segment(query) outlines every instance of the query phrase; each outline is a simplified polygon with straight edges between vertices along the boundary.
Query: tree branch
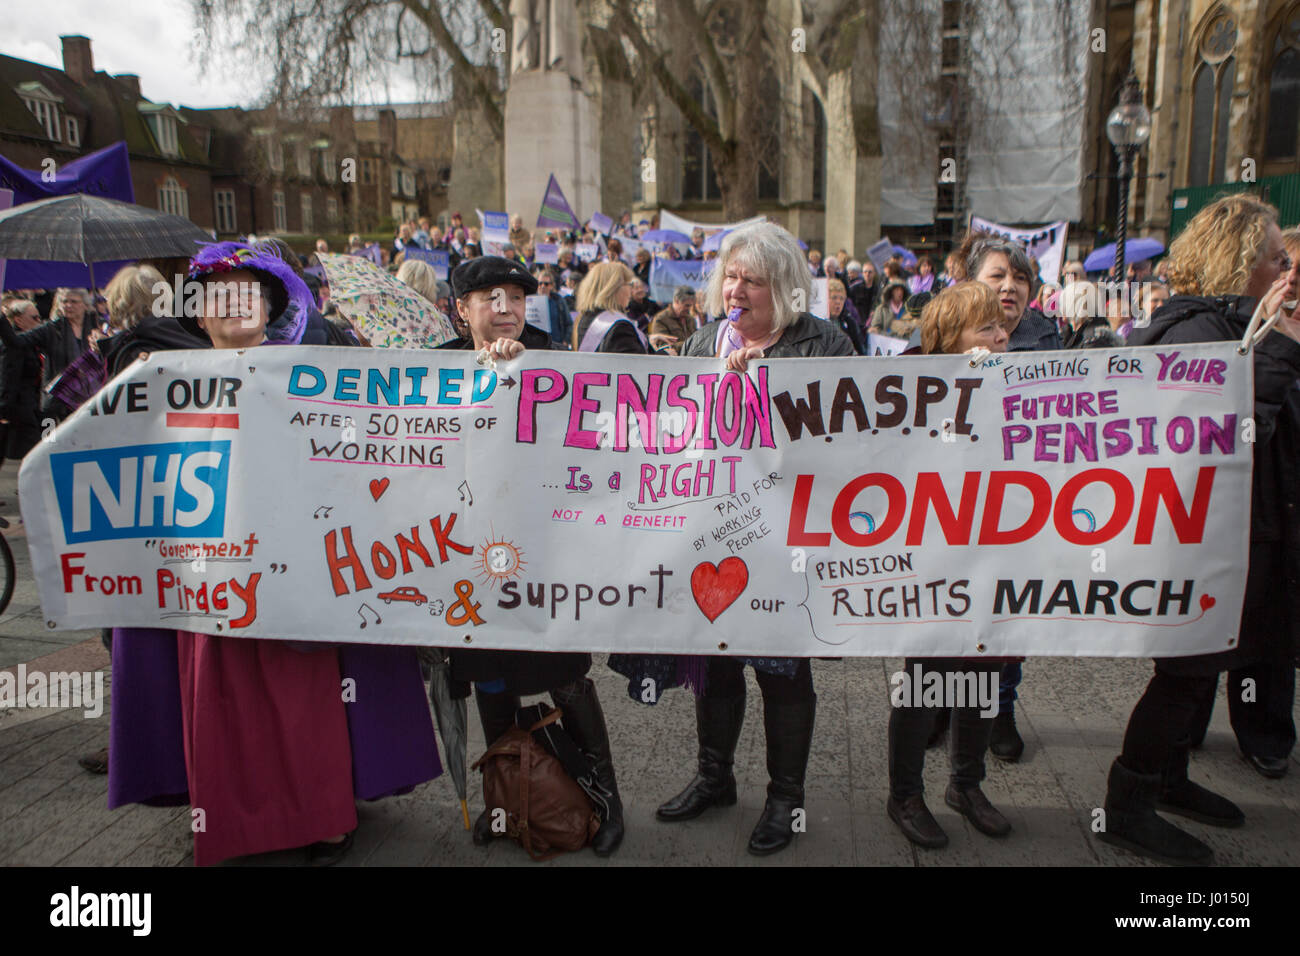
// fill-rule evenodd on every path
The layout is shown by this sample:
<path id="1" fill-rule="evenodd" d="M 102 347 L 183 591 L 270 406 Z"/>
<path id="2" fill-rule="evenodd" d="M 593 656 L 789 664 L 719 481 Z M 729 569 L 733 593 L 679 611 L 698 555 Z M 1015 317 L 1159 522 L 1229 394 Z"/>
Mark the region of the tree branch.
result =
<path id="1" fill-rule="evenodd" d="M 470 94 L 480 105 L 497 135 L 501 135 L 504 129 L 504 119 L 497 94 L 484 80 L 484 69 L 471 63 L 452 34 L 433 0 L 427 6 L 418 0 L 401 0 L 404 7 L 414 13 L 427 28 L 439 46 L 452 60 L 454 75 L 464 80 L 470 87 Z"/>
<path id="2" fill-rule="evenodd" d="M 736 106 L 734 92 L 729 81 L 727 72 L 710 31 L 695 4 L 695 0 L 673 0 L 677 15 L 685 23 L 693 44 L 700 56 L 702 65 L 717 107 L 719 133 L 723 141 L 733 140 L 736 135 Z"/>
<path id="3" fill-rule="evenodd" d="M 725 150 L 726 146 L 718 124 L 713 120 L 667 68 L 664 54 L 650 44 L 633 15 L 628 0 L 612 0 L 613 13 L 609 25 L 628 39 L 632 44 L 643 64 L 655 78 L 666 95 L 681 112 L 686 120 L 699 134 L 709 148 L 720 152 Z"/>

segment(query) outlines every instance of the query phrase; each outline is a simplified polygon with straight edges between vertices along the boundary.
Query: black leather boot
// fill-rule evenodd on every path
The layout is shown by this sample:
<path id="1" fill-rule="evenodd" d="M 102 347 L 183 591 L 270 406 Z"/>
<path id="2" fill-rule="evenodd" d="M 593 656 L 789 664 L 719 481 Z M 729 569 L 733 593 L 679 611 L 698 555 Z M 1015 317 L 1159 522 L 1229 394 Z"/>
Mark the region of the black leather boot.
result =
<path id="1" fill-rule="evenodd" d="M 594 762 L 595 782 L 605 800 L 605 805 L 597 808 L 602 822 L 593 839 L 592 846 L 596 855 L 604 857 L 611 855 L 621 843 L 624 835 L 623 809 L 617 788 L 607 727 L 594 683 L 589 678 L 583 678 L 573 684 L 552 690 L 551 695 L 555 703 L 563 712 L 561 723 L 580 749 L 591 756 Z"/>
<path id="2" fill-rule="evenodd" d="M 1246 816 L 1236 804 L 1191 781 L 1188 776 L 1189 744 L 1174 749 L 1170 761 L 1162 775 L 1161 788 L 1156 803 L 1157 810 L 1175 814 L 1209 825 L 1232 828 L 1242 826 Z"/>
<path id="3" fill-rule="evenodd" d="M 1187 865 L 1207 864 L 1212 860 L 1213 852 L 1207 845 L 1160 817 L 1155 811 L 1156 800 L 1161 788 L 1161 774 L 1139 774 L 1127 768 L 1117 758 L 1111 766 L 1105 808 L 1105 828 L 1097 834 L 1101 841 L 1162 862 Z"/>
<path id="4" fill-rule="evenodd" d="M 657 809 L 656 816 L 660 821 L 675 822 L 693 819 L 711 807 L 735 805 L 737 798 L 733 768 L 734 756 L 744 718 L 745 700 L 744 695 L 733 698 L 696 698 L 697 732 L 699 742 L 698 773 L 685 789 Z"/>
<path id="5" fill-rule="evenodd" d="M 476 686 L 474 695 L 484 733 L 486 746 L 491 747 L 499 737 L 514 726 L 515 713 L 520 706 L 519 696 L 506 693 L 482 693 Z M 472 839 L 475 845 L 487 845 L 497 835 L 492 830 L 492 808 L 486 806 L 475 822 L 472 833 Z"/>
<path id="6" fill-rule="evenodd" d="M 1015 720 L 1014 709 L 1010 709 L 997 715 L 994 720 L 988 751 L 995 757 L 1006 762 L 1015 762 L 1019 760 L 1024 750 L 1024 742 L 1017 729 Z"/>
<path id="7" fill-rule="evenodd" d="M 765 702 L 764 717 L 766 736 L 767 762 L 770 779 L 765 807 L 748 843 L 748 851 L 754 855 L 768 855 L 786 848 L 794 839 L 796 818 L 806 819 L 804 784 L 815 722 L 816 696 L 807 701 L 778 705 Z"/>

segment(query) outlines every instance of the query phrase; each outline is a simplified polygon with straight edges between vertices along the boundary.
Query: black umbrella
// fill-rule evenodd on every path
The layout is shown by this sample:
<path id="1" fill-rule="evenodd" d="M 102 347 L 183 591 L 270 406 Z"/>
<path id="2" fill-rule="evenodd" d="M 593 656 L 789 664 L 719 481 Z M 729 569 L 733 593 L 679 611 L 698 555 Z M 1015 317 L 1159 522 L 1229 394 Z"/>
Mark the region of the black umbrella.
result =
<path id="1" fill-rule="evenodd" d="M 211 241 L 211 237 L 187 219 L 138 205 L 81 194 L 72 194 L 19 205 L 0 213 L 0 258 L 11 259 L 83 263 L 93 268 L 93 263 L 152 258 L 193 256 L 197 242 Z"/>

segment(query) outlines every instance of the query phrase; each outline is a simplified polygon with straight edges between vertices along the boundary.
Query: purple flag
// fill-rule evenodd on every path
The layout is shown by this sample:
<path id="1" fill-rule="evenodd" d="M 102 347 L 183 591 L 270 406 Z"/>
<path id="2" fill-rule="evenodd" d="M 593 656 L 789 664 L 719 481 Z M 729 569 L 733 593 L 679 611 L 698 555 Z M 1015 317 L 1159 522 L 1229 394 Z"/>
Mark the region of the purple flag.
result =
<path id="1" fill-rule="evenodd" d="M 14 206 L 53 197 L 79 193 L 131 203 L 135 201 L 126 142 L 118 143 L 74 160 L 57 169 L 51 181 L 46 181 L 47 171 L 24 169 L 0 155 L 0 189 L 12 190 Z M 86 287 L 91 285 L 91 271 L 80 263 L 10 260 L 4 278 L 5 288 L 52 288 L 61 286 Z M 103 286 L 124 263 L 103 263 L 94 272 L 94 283 Z"/>
<path id="2" fill-rule="evenodd" d="M 543 228 L 557 228 L 575 230 L 580 228 L 579 222 L 563 193 L 553 173 L 551 173 L 543 200 L 536 225 Z"/>

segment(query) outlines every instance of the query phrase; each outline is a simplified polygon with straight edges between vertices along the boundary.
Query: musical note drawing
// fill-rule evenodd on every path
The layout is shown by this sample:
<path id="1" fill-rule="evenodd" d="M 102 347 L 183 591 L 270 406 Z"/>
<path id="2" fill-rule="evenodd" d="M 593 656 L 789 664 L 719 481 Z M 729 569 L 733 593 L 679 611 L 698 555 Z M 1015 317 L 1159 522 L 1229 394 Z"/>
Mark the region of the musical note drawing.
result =
<path id="1" fill-rule="evenodd" d="M 321 518 L 320 512 L 324 510 L 324 517 L 328 519 L 330 511 L 332 511 L 332 507 L 320 506 L 313 515 L 314 520 Z"/>
<path id="2" fill-rule="evenodd" d="M 361 618 L 360 628 L 364 629 L 368 623 L 365 617 L 364 611 L 368 611 L 375 616 L 375 624 L 382 624 L 382 619 L 378 613 L 366 603 L 363 603 L 357 612 Z"/>
<path id="3" fill-rule="evenodd" d="M 473 506 L 473 496 L 468 484 L 467 480 L 461 483 L 458 487 L 458 491 L 460 492 L 460 502 L 466 502 L 466 495 L 468 495 L 468 502 L 469 506 Z"/>

